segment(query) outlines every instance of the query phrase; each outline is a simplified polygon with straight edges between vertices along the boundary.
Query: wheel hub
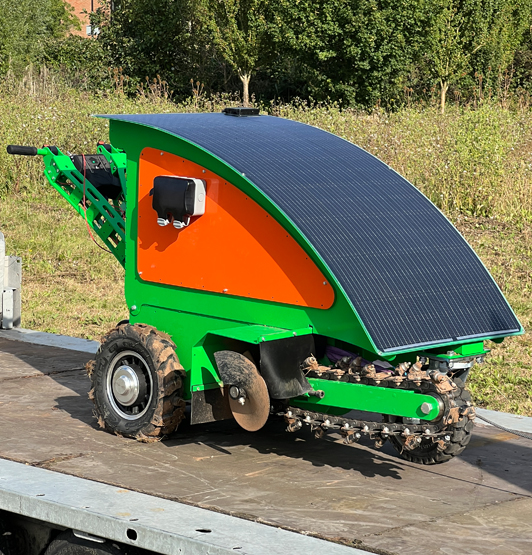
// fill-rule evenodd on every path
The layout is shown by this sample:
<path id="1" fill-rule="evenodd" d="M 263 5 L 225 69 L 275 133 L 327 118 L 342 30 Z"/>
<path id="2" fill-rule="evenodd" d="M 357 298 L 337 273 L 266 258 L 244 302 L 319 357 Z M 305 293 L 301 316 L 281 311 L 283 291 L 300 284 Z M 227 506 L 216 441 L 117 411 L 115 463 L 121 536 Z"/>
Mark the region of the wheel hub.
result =
<path id="1" fill-rule="evenodd" d="M 123 351 L 116 355 L 109 366 L 106 382 L 107 397 L 112 407 L 120 417 L 129 420 L 136 420 L 142 417 L 148 409 L 153 398 L 153 382 L 149 366 L 143 357 L 136 351 Z"/>
<path id="2" fill-rule="evenodd" d="M 124 406 L 131 406 L 137 401 L 140 391 L 140 383 L 139 378 L 134 369 L 127 365 L 123 365 L 118 368 L 114 374 L 112 382 L 112 387 L 113 395 L 120 404 Z"/>

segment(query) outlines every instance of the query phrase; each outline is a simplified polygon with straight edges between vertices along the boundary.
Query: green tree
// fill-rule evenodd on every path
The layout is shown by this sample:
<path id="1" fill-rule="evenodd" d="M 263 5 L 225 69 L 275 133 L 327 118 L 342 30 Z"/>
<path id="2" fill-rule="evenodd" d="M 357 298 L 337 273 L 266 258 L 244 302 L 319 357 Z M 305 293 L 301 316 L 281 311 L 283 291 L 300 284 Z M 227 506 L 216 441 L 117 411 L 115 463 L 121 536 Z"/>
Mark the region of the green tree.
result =
<path id="1" fill-rule="evenodd" d="M 532 27 L 532 0 L 499 0 L 492 3 L 485 2 L 481 19 L 487 25 L 485 46 L 472 56 L 471 64 L 474 71 L 488 78 L 489 84 L 496 86 L 501 83 L 504 75 L 511 67 L 514 62 L 516 53 L 529 35 Z"/>
<path id="2" fill-rule="evenodd" d="M 272 11 L 272 3 L 264 0 L 200 0 L 198 13 L 205 28 L 212 38 L 213 45 L 220 53 L 224 59 L 237 74 L 242 83 L 243 91 L 243 106 L 249 106 L 249 86 L 252 75 L 259 68 L 270 63 L 275 53 L 271 33 L 270 23 Z"/>
<path id="3" fill-rule="evenodd" d="M 532 2 L 528 0 L 436 0 L 433 4 L 433 23 L 429 37 L 428 68 L 440 87 L 440 111 L 444 113 L 447 95 L 450 86 L 464 80 L 465 76 L 494 74 L 499 78 L 512 62 L 513 58 L 526 30 L 532 21 Z"/>
<path id="4" fill-rule="evenodd" d="M 199 36 L 194 0 L 114 0 L 112 12 L 108 0 L 91 16 L 91 26 L 99 28 L 100 32 L 97 39 L 110 65 L 122 68 L 123 72 L 138 84 L 146 78 L 152 79 L 159 76 L 180 94 L 189 90 L 190 77 L 197 77 L 204 59 L 202 45 Z"/>
<path id="5" fill-rule="evenodd" d="M 340 98 L 352 105 L 373 106 L 380 102 L 393 106 L 404 85 L 406 77 L 421 53 L 430 23 L 430 8 L 424 0 L 279 0 L 279 7 L 276 11 L 274 27 L 277 44 L 286 56 L 294 58 L 306 74 L 310 93 L 317 99 Z"/>
<path id="6" fill-rule="evenodd" d="M 532 93 L 532 27 L 525 33 L 523 42 L 520 45 L 515 53 L 514 59 L 512 64 L 515 69 L 515 78 L 517 87 L 530 93 Z"/>
<path id="7" fill-rule="evenodd" d="M 76 25 L 77 20 L 63 0 L 19 0 L 15 2 L 8 0 L 0 0 L 0 74 L 10 70 L 18 74 L 29 64 L 40 60 L 43 54 L 45 38 L 52 36 L 57 37 L 65 35 L 71 27 Z"/>
<path id="8" fill-rule="evenodd" d="M 429 66 L 440 87 L 440 105 L 441 113 L 444 113 L 449 86 L 460 78 L 469 68 L 468 62 L 471 54 L 483 46 L 484 36 L 477 37 L 476 44 L 468 34 L 468 28 L 465 25 L 465 17 L 458 9 L 455 0 L 441 0 L 434 21 L 431 37 L 433 43 L 429 58 Z M 467 49 L 468 44 L 472 44 L 472 52 Z M 473 34 L 470 29 L 469 34 Z"/>
<path id="9" fill-rule="evenodd" d="M 108 70 L 109 64 L 106 54 L 99 41 L 72 34 L 62 38 L 51 38 L 46 41 L 43 58 L 44 64 L 51 68 L 60 69 L 65 80 L 74 88 L 82 90 L 102 90 L 116 87 L 113 72 Z"/>
<path id="10" fill-rule="evenodd" d="M 80 21 L 74 12 L 74 7 L 69 3 L 64 0 L 50 0 L 50 5 L 48 21 L 46 32 L 48 36 L 59 39 L 64 37 L 73 29 L 80 30 L 81 28 Z"/>

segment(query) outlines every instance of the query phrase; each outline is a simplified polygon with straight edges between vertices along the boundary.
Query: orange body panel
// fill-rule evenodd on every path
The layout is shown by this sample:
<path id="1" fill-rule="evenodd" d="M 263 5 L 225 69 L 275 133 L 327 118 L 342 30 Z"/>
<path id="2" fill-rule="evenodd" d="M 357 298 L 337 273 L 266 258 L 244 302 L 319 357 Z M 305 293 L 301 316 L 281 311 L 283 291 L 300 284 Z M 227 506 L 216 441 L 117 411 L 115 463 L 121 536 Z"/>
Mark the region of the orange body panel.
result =
<path id="1" fill-rule="evenodd" d="M 175 155 L 146 147 L 141 153 L 139 165 L 138 226 L 137 269 L 140 277 L 146 281 L 294 305 L 327 309 L 334 303 L 334 291 L 322 273 L 301 247 L 278 222 L 261 207 L 236 187 L 201 166 Z M 178 231 L 171 225 L 164 227 L 157 226 L 157 214 L 153 208 L 150 193 L 154 178 L 160 175 L 173 175 L 206 180 L 206 196 L 205 215 L 192 217 L 190 225 Z"/>

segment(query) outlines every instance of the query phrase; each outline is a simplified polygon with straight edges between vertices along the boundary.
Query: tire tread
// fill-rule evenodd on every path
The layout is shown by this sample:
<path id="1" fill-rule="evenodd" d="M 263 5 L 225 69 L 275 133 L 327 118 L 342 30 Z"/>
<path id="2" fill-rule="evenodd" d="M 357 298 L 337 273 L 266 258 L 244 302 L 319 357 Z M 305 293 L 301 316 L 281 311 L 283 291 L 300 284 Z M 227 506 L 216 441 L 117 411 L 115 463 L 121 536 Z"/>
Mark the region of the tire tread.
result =
<path id="1" fill-rule="evenodd" d="M 184 371 L 175 352 L 175 345 L 169 336 L 146 324 L 130 324 L 124 323 L 111 330 L 102 338 L 100 347 L 94 361 L 90 361 L 87 365 L 87 371 L 92 383 L 92 387 L 89 393 L 89 398 L 95 403 L 95 414 L 101 427 L 115 434 L 134 438 L 142 442 L 156 441 L 162 437 L 173 432 L 184 418 L 185 410 L 185 404 L 182 398 L 182 390 L 184 379 Z M 98 386 L 98 380 L 105 371 L 105 365 L 119 349 L 124 341 L 133 342 L 133 347 L 139 343 L 148 353 L 155 370 L 153 389 L 157 399 L 149 422 L 144 423 L 140 428 L 129 431 L 118 429 L 109 420 L 108 409 L 104 407 L 96 390 Z"/>
<path id="2" fill-rule="evenodd" d="M 446 428 L 451 437 L 451 441 L 444 451 L 439 450 L 435 443 L 433 448 L 422 453 L 419 448 L 409 451 L 404 449 L 401 440 L 391 435 L 389 440 L 402 458 L 408 461 L 418 464 L 428 465 L 439 464 L 450 460 L 463 452 L 470 441 L 475 421 L 465 417 Z M 457 406 L 465 406 L 471 399 L 470 393 L 465 389 L 465 385 L 461 379 L 455 377 L 454 381 L 459 390 L 455 393 L 454 401 Z"/>

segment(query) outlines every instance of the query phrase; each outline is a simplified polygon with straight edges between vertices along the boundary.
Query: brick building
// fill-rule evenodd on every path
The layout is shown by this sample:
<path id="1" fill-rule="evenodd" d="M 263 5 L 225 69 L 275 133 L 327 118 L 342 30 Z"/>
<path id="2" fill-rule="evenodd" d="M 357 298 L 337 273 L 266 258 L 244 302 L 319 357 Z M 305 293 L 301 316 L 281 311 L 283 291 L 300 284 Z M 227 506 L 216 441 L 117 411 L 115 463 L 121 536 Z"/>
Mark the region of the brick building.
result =
<path id="1" fill-rule="evenodd" d="M 67 0 L 69 4 L 73 5 L 74 10 L 74 14 L 79 18 L 81 25 L 81 31 L 73 31 L 73 33 L 83 36 L 90 36 L 91 32 L 90 25 L 88 17 L 84 12 L 85 9 L 88 12 L 94 11 L 99 5 L 98 0 Z"/>

